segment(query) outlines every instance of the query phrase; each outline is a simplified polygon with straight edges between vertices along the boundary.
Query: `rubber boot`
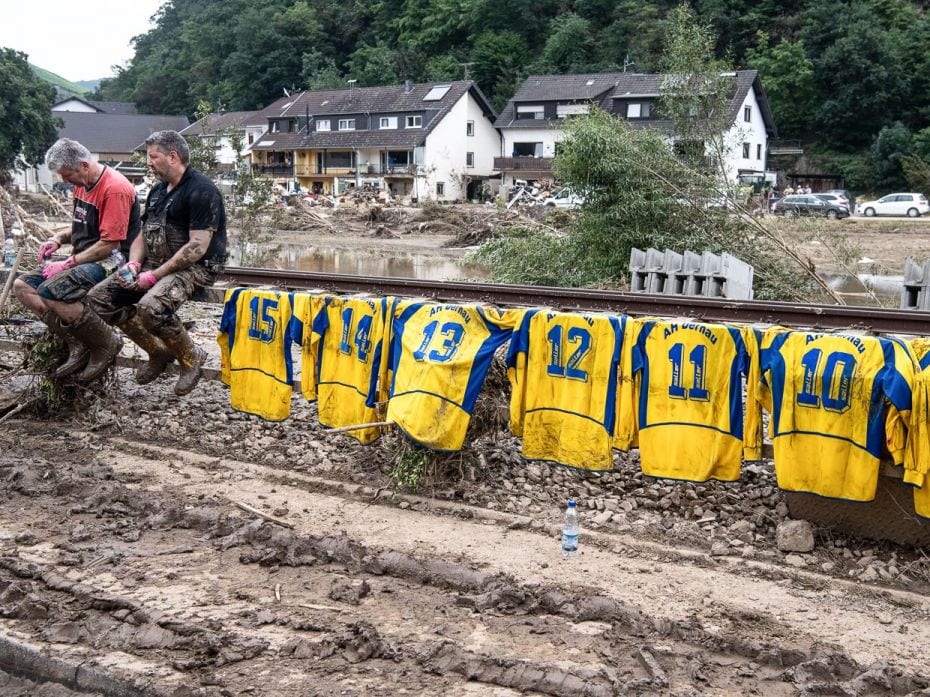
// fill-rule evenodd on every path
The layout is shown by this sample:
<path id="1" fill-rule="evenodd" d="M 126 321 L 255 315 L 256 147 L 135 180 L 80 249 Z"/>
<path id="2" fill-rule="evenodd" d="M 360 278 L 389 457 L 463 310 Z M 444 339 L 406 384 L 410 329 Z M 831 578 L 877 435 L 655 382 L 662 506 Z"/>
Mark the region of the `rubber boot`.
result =
<path id="1" fill-rule="evenodd" d="M 131 340 L 148 354 L 148 361 L 135 371 L 135 379 L 138 384 L 143 385 L 150 383 L 163 373 L 174 358 L 162 339 L 151 333 L 137 313 L 131 318 L 117 325 Z"/>
<path id="2" fill-rule="evenodd" d="M 200 380 L 202 373 L 202 367 L 206 357 L 206 353 L 194 344 L 186 330 L 182 327 L 179 333 L 171 337 L 161 336 L 165 344 L 180 364 L 180 374 L 174 388 L 174 393 L 180 397 L 191 392 Z"/>
<path id="3" fill-rule="evenodd" d="M 90 354 L 87 366 L 76 378 L 78 382 L 83 383 L 92 381 L 99 377 L 112 364 L 122 347 L 122 338 L 93 311 L 86 307 L 80 318 L 69 327 L 71 333 L 88 348 Z"/>
<path id="4" fill-rule="evenodd" d="M 63 325 L 59 316 L 51 310 L 47 310 L 42 317 L 43 322 L 48 326 L 50 332 L 62 339 L 68 347 L 69 352 L 67 359 L 50 374 L 51 378 L 58 379 L 66 377 L 85 367 L 90 354 L 85 346 L 71 334 L 70 328 Z"/>

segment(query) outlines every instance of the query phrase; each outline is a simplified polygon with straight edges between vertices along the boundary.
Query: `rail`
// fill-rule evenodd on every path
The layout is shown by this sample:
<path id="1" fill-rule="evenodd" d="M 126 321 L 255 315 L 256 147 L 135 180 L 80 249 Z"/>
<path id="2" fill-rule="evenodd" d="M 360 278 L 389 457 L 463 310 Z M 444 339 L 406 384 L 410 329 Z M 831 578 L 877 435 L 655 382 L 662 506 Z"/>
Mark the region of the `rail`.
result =
<path id="1" fill-rule="evenodd" d="M 917 311 L 851 306 L 821 305 L 768 301 L 743 301 L 631 293 L 609 290 L 423 280 L 237 267 L 228 267 L 218 280 L 226 284 L 249 286 L 265 285 L 292 290 L 318 289 L 339 292 L 423 297 L 452 302 L 485 302 L 506 306 L 541 306 L 580 311 L 609 311 L 638 316 L 688 316 L 700 321 L 778 324 L 789 327 L 822 330 L 852 329 L 877 334 L 930 335 L 930 314 Z"/>

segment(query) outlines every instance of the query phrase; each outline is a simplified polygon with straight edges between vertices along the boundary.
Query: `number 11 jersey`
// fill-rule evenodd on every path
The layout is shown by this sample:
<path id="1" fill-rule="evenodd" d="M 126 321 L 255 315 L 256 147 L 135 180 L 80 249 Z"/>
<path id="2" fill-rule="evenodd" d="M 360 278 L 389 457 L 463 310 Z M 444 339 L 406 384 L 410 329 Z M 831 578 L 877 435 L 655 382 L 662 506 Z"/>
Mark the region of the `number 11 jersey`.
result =
<path id="1" fill-rule="evenodd" d="M 759 369 L 757 336 L 751 328 L 682 321 L 638 320 L 629 322 L 623 364 L 624 391 L 634 390 L 635 413 L 625 414 L 618 424 L 617 446 L 622 449 L 632 443 L 634 434 L 638 434 L 642 473 L 652 476 L 693 481 L 719 480 L 732 481 L 739 478 L 742 457 L 759 459 L 761 444 L 761 409 L 755 397 Z M 743 381 L 745 377 L 747 392 L 745 415 L 743 401 Z M 631 401 L 621 396 L 621 408 Z"/>

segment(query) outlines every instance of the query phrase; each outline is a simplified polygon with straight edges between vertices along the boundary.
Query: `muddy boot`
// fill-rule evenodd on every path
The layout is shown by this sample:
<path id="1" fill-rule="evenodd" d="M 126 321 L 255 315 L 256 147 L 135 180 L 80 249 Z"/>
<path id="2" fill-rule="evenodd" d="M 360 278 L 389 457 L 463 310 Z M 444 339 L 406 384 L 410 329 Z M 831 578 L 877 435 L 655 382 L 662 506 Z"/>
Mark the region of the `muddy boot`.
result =
<path id="1" fill-rule="evenodd" d="M 148 361 L 135 371 L 135 379 L 138 384 L 143 385 L 150 383 L 163 373 L 173 359 L 172 355 L 162 339 L 151 333 L 138 314 L 117 325 L 131 340 L 148 354 Z"/>
<path id="2" fill-rule="evenodd" d="M 48 309 L 41 318 L 48 327 L 50 332 L 62 339 L 68 347 L 69 352 L 67 360 L 50 373 L 50 378 L 59 379 L 71 375 L 85 366 L 89 357 L 89 352 L 85 346 L 72 335 L 70 328 L 62 325 L 60 317 L 52 311 Z"/>
<path id="3" fill-rule="evenodd" d="M 174 388 L 175 394 L 179 396 L 185 395 L 192 391 L 199 381 L 202 374 L 202 367 L 206 357 L 205 351 L 193 344 L 186 330 L 182 328 L 178 334 L 169 338 L 164 336 L 161 337 L 180 365 L 180 374 Z"/>
<path id="4" fill-rule="evenodd" d="M 83 383 L 92 381 L 100 376 L 113 362 L 122 347 L 122 338 L 96 314 L 86 306 L 80 318 L 69 327 L 70 332 L 88 348 L 90 354 L 87 366 L 76 378 L 78 382 Z"/>

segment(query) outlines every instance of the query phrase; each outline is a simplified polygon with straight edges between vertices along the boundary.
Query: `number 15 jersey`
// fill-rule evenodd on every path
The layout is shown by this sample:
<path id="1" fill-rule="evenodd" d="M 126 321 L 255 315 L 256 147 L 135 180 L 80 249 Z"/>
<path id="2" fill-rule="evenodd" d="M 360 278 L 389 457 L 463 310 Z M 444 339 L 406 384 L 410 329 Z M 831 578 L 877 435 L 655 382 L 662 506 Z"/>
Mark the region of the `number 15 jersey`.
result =
<path id="1" fill-rule="evenodd" d="M 796 332 L 773 327 L 766 334 L 763 346 L 763 377 L 767 386 L 777 483 L 783 489 L 857 501 L 868 501 L 874 499 L 879 469 L 879 460 L 885 443 L 886 397 L 898 410 L 908 412 L 911 408 L 911 383 L 914 368 L 910 356 L 895 342 L 878 337 Z"/>

